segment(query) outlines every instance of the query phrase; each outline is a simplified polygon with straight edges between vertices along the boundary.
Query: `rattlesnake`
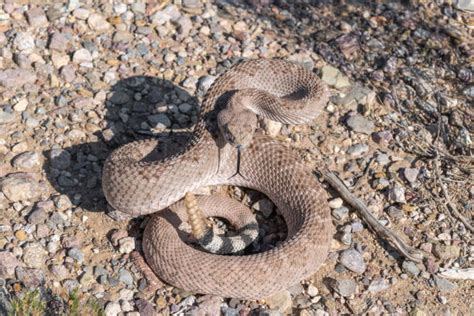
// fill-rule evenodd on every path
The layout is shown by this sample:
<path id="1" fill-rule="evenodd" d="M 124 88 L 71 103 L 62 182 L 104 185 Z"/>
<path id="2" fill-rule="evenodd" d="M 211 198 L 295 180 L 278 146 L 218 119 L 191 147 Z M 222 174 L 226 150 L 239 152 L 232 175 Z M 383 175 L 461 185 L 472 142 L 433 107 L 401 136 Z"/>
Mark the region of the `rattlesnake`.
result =
<path id="1" fill-rule="evenodd" d="M 218 77 L 206 94 L 201 109 L 200 116 L 188 145 L 172 156 L 164 159 L 153 159 L 153 152 L 159 142 L 155 139 L 132 142 L 117 149 L 107 158 L 103 172 L 103 189 L 106 199 L 113 208 L 134 215 L 154 214 L 147 225 L 143 237 L 143 250 L 147 262 L 155 273 L 163 280 L 175 286 L 191 291 L 222 296 L 253 299 L 265 297 L 288 287 L 315 272 L 325 259 L 329 251 L 332 229 L 326 193 L 297 155 L 284 145 L 258 132 L 254 133 L 257 125 L 257 115 L 288 124 L 298 124 L 309 122 L 320 113 L 328 98 L 328 89 L 312 72 L 299 65 L 281 60 L 258 59 L 240 62 Z M 285 220 L 288 227 L 287 239 L 274 248 L 257 254 L 237 256 L 211 254 L 197 249 L 183 242 L 176 227 L 183 221 L 187 220 L 185 212 L 177 210 L 177 206 L 169 207 L 187 193 L 203 186 L 224 184 L 246 187 L 262 192 L 272 200 Z"/>

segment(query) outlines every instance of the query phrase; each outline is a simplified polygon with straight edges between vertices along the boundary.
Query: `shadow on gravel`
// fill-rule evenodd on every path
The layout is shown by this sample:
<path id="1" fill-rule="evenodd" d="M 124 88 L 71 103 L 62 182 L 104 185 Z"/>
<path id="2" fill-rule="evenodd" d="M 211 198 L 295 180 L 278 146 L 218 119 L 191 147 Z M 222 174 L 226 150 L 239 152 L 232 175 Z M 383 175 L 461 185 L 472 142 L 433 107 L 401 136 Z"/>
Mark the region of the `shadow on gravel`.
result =
<path id="1" fill-rule="evenodd" d="M 107 204 L 102 192 L 101 177 L 104 161 L 112 151 L 122 145 L 135 140 L 157 137 L 160 141 L 157 149 L 152 154 L 154 158 L 169 156 L 184 146 L 190 135 L 188 129 L 195 124 L 189 118 L 189 113 L 198 113 L 198 99 L 169 81 L 147 76 L 134 76 L 119 81 L 109 90 L 105 106 L 106 113 L 104 122 L 100 124 L 101 130 L 94 133 L 96 141 L 76 145 L 66 148 L 53 149 L 44 152 L 45 159 L 44 170 L 50 183 L 58 193 L 67 195 L 75 207 L 82 207 L 85 211 L 102 212 L 107 211 Z M 161 132 L 167 127 L 171 127 L 171 132 Z M 188 115 L 182 115 L 179 111 L 188 111 Z M 179 108 L 175 104 L 188 104 Z"/>

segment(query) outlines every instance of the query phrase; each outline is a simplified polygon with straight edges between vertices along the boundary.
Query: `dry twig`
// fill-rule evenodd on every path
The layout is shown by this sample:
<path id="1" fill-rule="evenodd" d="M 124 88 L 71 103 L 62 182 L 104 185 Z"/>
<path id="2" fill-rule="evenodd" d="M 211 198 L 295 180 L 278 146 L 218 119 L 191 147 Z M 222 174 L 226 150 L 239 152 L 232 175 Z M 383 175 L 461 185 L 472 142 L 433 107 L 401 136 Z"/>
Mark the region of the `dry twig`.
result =
<path id="1" fill-rule="evenodd" d="M 387 228 L 381 225 L 375 217 L 370 212 L 363 202 L 352 194 L 344 183 L 333 173 L 327 170 L 321 172 L 324 178 L 331 186 L 334 189 L 340 194 L 343 199 L 355 209 L 361 217 L 369 226 L 372 230 L 382 238 L 386 240 L 400 252 L 405 257 L 415 262 L 421 262 L 426 255 L 421 251 L 408 246 L 399 236 Z"/>

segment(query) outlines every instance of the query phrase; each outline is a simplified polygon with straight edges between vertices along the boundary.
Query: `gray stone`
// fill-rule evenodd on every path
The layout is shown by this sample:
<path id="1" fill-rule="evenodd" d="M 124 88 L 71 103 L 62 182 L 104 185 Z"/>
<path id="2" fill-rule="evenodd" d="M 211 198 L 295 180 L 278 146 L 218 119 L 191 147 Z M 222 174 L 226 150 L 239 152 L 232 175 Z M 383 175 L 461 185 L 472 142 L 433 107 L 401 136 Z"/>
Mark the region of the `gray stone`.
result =
<path id="1" fill-rule="evenodd" d="M 375 126 L 374 123 L 363 116 L 359 114 L 356 114 L 349 117 L 346 122 L 349 127 L 356 132 L 366 134 L 371 134 L 373 131 Z"/>
<path id="2" fill-rule="evenodd" d="M 42 157 L 36 152 L 28 151 L 30 152 L 25 152 L 16 156 L 12 161 L 13 166 L 20 169 L 26 170 L 30 170 L 35 169 L 41 166 L 42 164 Z"/>
<path id="3" fill-rule="evenodd" d="M 336 104 L 347 108 L 355 108 L 358 104 L 363 105 L 370 106 L 374 103 L 376 95 L 373 91 L 368 88 L 364 87 L 360 85 L 356 84 L 350 90 L 345 97 L 338 97 L 334 100 Z"/>
<path id="4" fill-rule="evenodd" d="M 129 271 L 123 268 L 119 270 L 118 277 L 121 282 L 128 286 L 133 286 L 133 277 Z"/>
<path id="5" fill-rule="evenodd" d="M 465 11 L 470 12 L 474 12 L 474 1 L 470 0 L 455 0 L 454 2 L 454 6 L 456 9 Z"/>
<path id="6" fill-rule="evenodd" d="M 84 259 L 84 255 L 82 251 L 79 249 L 75 247 L 71 248 L 67 251 L 67 255 L 77 261 L 77 262 L 82 263 Z"/>
<path id="7" fill-rule="evenodd" d="M 35 43 L 34 38 L 31 33 L 25 32 L 18 32 L 15 37 L 13 43 L 16 48 L 21 51 L 32 51 L 35 47 Z"/>
<path id="8" fill-rule="evenodd" d="M 198 90 L 203 94 L 209 89 L 214 82 L 216 78 L 215 76 L 211 76 L 207 75 L 209 76 L 204 76 L 199 79 L 198 84 Z"/>
<path id="9" fill-rule="evenodd" d="M 162 25 L 169 21 L 174 21 L 178 20 L 181 15 L 177 6 L 173 5 L 168 5 L 168 6 L 164 8 L 164 9 L 157 12 L 153 15 L 151 16 L 151 20 L 152 24 L 157 25 Z"/>
<path id="10" fill-rule="evenodd" d="M 39 243 L 33 242 L 25 245 L 23 249 L 23 254 L 22 259 L 23 261 L 26 265 L 27 266 L 31 268 L 36 268 L 40 269 L 43 268 L 47 257 L 47 252 Z"/>
<path id="11" fill-rule="evenodd" d="M 388 289 L 390 286 L 390 284 L 388 280 L 381 278 L 377 278 L 373 280 L 372 280 L 370 284 L 369 283 L 368 291 L 374 293 L 375 293 Z"/>
<path id="12" fill-rule="evenodd" d="M 37 207 L 29 214 L 27 219 L 28 223 L 36 225 L 37 224 L 44 223 L 48 217 L 48 213 L 46 212 L 44 208 Z"/>
<path id="13" fill-rule="evenodd" d="M 21 266 L 21 262 L 16 258 L 14 254 L 8 251 L 0 251 L 0 278 L 11 278 L 15 273 L 15 269 L 17 266 Z"/>
<path id="14" fill-rule="evenodd" d="M 105 18 L 99 14 L 93 13 L 88 17 L 87 22 L 88 24 L 91 29 L 99 32 L 103 32 L 108 30 L 111 26 L 109 22 L 107 22 Z"/>
<path id="15" fill-rule="evenodd" d="M 135 304 L 141 316 L 152 316 L 156 315 L 156 313 L 155 309 L 151 303 L 144 299 L 139 299 L 135 301 Z"/>
<path id="16" fill-rule="evenodd" d="M 29 23 L 32 27 L 45 27 L 48 25 L 48 21 L 44 12 L 42 8 L 38 7 L 35 7 L 31 8 L 26 11 L 26 15 Z"/>
<path id="17" fill-rule="evenodd" d="M 0 72 L 0 85 L 2 85 L 6 88 L 13 88 L 13 89 L 22 87 L 26 84 L 32 84 L 36 82 L 37 77 L 35 73 L 31 70 L 23 69 L 7 69 Z"/>
<path id="18" fill-rule="evenodd" d="M 69 48 L 71 40 L 71 35 L 65 33 L 55 32 L 52 36 L 49 44 L 49 48 L 55 50 L 62 52 L 66 51 Z"/>
<path id="19" fill-rule="evenodd" d="M 49 154 L 50 158 L 50 163 L 53 168 L 63 170 L 68 168 L 71 164 L 71 157 L 70 153 L 66 150 L 62 149 L 52 149 Z"/>
<path id="20" fill-rule="evenodd" d="M 400 209 L 394 206 L 390 206 L 387 210 L 387 214 L 393 219 L 398 220 L 402 219 L 404 216 L 404 212 Z"/>
<path id="21" fill-rule="evenodd" d="M 367 152 L 369 149 L 368 145 L 366 144 L 354 144 L 347 149 L 347 155 L 348 153 L 351 157 L 355 157 L 360 156 Z"/>
<path id="22" fill-rule="evenodd" d="M 332 216 L 338 220 L 343 220 L 347 219 L 349 213 L 349 209 L 347 207 L 344 206 L 337 208 L 332 211 Z"/>
<path id="23" fill-rule="evenodd" d="M 292 305 L 292 301 L 291 296 L 289 291 L 283 291 L 266 298 L 265 300 L 270 309 L 276 309 L 281 312 L 284 313 L 290 310 L 290 309 Z"/>
<path id="24" fill-rule="evenodd" d="M 403 173 L 404 177 L 411 183 L 415 183 L 417 179 L 419 172 L 420 171 L 416 168 L 404 168 Z"/>
<path id="25" fill-rule="evenodd" d="M 15 271 L 17 279 L 21 281 L 27 287 L 33 289 L 33 288 L 37 288 L 43 284 L 44 284 L 45 276 L 44 272 L 40 269 L 28 269 L 26 268 L 18 267 Z"/>
<path id="26" fill-rule="evenodd" d="M 328 84 L 328 85 L 333 86 L 337 89 L 341 89 L 350 86 L 350 82 L 348 78 L 349 77 L 344 76 L 339 70 L 331 66 L 327 65 L 322 68 L 322 80 Z"/>
<path id="27" fill-rule="evenodd" d="M 84 48 L 79 48 L 81 49 L 76 50 L 73 55 L 73 62 L 78 64 L 91 62 L 93 59 L 91 54 L 88 50 Z"/>
<path id="28" fill-rule="evenodd" d="M 405 202 L 406 204 L 405 193 L 405 188 L 400 185 L 396 183 L 393 187 L 389 190 L 388 195 L 389 200 L 395 202 L 404 204 Z"/>
<path id="29" fill-rule="evenodd" d="M 164 129 L 169 127 L 171 126 L 171 122 L 167 115 L 162 113 L 160 114 L 152 115 L 148 117 L 149 122 L 155 127 L 160 129 Z"/>
<path id="30" fill-rule="evenodd" d="M 402 263 L 402 269 L 407 273 L 413 276 L 417 276 L 420 274 L 420 270 L 417 265 L 414 262 L 406 260 Z"/>
<path id="31" fill-rule="evenodd" d="M 0 188 L 3 193 L 10 201 L 15 202 L 27 200 L 33 200 L 41 196 L 42 190 L 41 190 L 38 182 L 30 175 L 26 173 L 13 173 L 15 174 L 10 174 L 3 178 L 0 178 Z"/>
<path id="32" fill-rule="evenodd" d="M 5 315 L 9 315 L 13 314 L 13 307 L 9 298 L 10 296 L 7 292 L 3 287 L 0 287 L 0 314 Z"/>
<path id="33" fill-rule="evenodd" d="M 434 281 L 437 288 L 442 292 L 451 292 L 457 288 L 458 286 L 455 284 L 443 278 L 437 277 L 439 276 L 434 276 Z"/>
<path id="34" fill-rule="evenodd" d="M 124 238 L 123 238 L 118 241 L 120 254 L 121 253 L 126 254 L 131 253 L 134 249 L 135 251 L 135 239 L 132 237 L 126 237 Z"/>
<path id="35" fill-rule="evenodd" d="M 357 291 L 357 283 L 354 281 L 350 279 L 329 279 L 328 283 L 334 291 L 341 295 L 341 296 L 348 297 L 356 293 Z"/>
<path id="36" fill-rule="evenodd" d="M 376 159 L 377 163 L 381 166 L 383 166 L 387 165 L 390 161 L 390 157 L 386 154 L 382 153 L 378 153 L 376 157 Z"/>
<path id="37" fill-rule="evenodd" d="M 373 134 L 372 139 L 377 143 L 386 146 L 393 140 L 393 136 L 392 132 L 387 130 L 388 131 L 381 131 Z"/>
<path id="38" fill-rule="evenodd" d="M 2 110 L 0 110 L 0 125 L 3 124 L 7 124 L 15 121 L 16 115 L 15 117 L 15 113 L 11 112 L 6 112 Z"/>
<path id="39" fill-rule="evenodd" d="M 181 16 L 176 22 L 178 26 L 178 32 L 180 35 L 180 36 L 184 37 L 188 36 L 193 26 L 192 22 L 190 18 L 186 16 Z"/>
<path id="40" fill-rule="evenodd" d="M 342 252 L 339 259 L 342 265 L 343 265 L 347 268 L 352 271 L 360 274 L 366 271 L 366 265 L 362 256 L 359 252 L 353 249 L 349 249 Z"/>

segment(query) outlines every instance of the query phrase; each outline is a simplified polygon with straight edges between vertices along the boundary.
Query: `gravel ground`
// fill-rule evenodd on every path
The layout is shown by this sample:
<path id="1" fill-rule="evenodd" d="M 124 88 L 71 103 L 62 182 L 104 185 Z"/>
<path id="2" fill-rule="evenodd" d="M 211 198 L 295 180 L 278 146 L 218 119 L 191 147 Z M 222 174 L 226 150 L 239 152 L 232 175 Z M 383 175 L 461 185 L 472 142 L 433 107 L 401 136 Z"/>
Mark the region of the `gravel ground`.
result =
<path id="1" fill-rule="evenodd" d="M 471 1 L 392 1 L 389 5 L 370 1 L 280 1 L 262 0 L 236 1 L 160 0 L 148 4 L 81 1 L 34 6 L 25 1 L 5 1 L 0 6 L 0 268 L 0 314 L 6 314 L 33 289 L 39 289 L 40 299 L 51 316 L 82 308 L 81 314 L 90 314 L 91 300 L 107 315 L 280 315 L 284 314 L 307 315 L 365 314 L 462 315 L 474 314 L 473 265 L 472 223 L 474 188 L 472 173 L 474 84 L 472 35 L 474 8 Z M 314 170 L 323 165 L 336 172 L 367 205 L 382 224 L 399 233 L 407 243 L 430 254 L 422 263 L 408 261 L 372 232 L 335 193 L 329 202 L 337 230 L 327 263 L 310 278 L 268 299 L 253 301 L 204 296 L 165 285 L 150 297 L 143 294 L 147 282 L 128 258 L 132 249 L 139 249 L 145 220 L 115 221 L 101 192 L 101 171 L 104 160 L 113 149 L 132 140 L 155 136 L 168 140 L 170 135 L 187 135 L 196 121 L 200 100 L 216 76 L 242 58 L 278 57 L 297 62 L 317 73 L 331 87 L 332 97 L 322 116 L 306 126 L 284 126 L 266 121 L 265 132 L 291 144 Z M 234 188 L 225 189 L 254 209 L 261 224 L 261 238 L 250 251 L 266 250 L 285 237 L 285 226 L 270 201 L 258 193 Z M 456 213 L 468 219 L 463 225 Z"/>

